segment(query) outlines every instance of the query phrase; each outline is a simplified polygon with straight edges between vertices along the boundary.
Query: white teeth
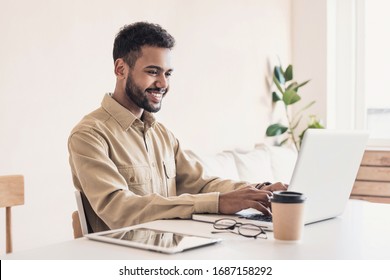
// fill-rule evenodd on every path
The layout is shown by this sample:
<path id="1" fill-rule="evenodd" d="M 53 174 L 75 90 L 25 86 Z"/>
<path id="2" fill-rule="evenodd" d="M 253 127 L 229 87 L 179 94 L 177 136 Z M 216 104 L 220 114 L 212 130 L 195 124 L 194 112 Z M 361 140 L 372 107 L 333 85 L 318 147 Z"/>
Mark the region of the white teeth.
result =
<path id="1" fill-rule="evenodd" d="M 162 94 L 160 93 L 151 93 L 154 97 L 158 98 L 162 97 Z"/>
<path id="2" fill-rule="evenodd" d="M 149 94 L 157 95 L 161 95 L 166 93 L 166 89 L 161 89 L 159 90 L 147 90 L 147 92 L 151 93 Z"/>

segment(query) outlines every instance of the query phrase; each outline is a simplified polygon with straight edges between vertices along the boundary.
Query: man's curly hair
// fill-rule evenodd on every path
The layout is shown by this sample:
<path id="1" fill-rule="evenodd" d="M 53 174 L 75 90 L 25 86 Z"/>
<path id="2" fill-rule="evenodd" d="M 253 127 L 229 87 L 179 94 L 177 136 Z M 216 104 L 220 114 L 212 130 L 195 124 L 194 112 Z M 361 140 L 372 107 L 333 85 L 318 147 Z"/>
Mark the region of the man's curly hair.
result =
<path id="1" fill-rule="evenodd" d="M 114 43 L 113 52 L 113 56 L 114 62 L 119 58 L 123 58 L 128 65 L 132 68 L 135 64 L 136 60 L 140 57 L 141 53 L 141 47 L 148 46 L 172 49 L 175 44 L 175 39 L 164 29 L 159 25 L 146 22 L 139 22 L 128 25 L 125 25 L 119 32 L 116 36 Z"/>

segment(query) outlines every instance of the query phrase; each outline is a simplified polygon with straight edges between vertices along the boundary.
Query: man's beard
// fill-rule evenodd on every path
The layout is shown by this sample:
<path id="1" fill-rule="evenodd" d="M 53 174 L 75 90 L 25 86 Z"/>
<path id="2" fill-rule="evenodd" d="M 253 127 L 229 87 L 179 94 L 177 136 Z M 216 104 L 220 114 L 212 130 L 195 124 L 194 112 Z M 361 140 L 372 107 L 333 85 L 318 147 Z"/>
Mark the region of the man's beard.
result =
<path id="1" fill-rule="evenodd" d="M 126 83 L 125 92 L 129 99 L 134 102 L 137 106 L 149 112 L 154 113 L 158 112 L 161 108 L 162 99 L 161 101 L 157 106 L 153 106 L 149 101 L 147 97 L 147 92 L 138 87 L 135 83 L 129 73 Z M 151 90 L 151 89 L 160 91 L 162 89 L 158 88 L 148 88 L 147 90 Z M 162 98 L 164 97 L 168 90 L 167 88 L 163 94 Z"/>

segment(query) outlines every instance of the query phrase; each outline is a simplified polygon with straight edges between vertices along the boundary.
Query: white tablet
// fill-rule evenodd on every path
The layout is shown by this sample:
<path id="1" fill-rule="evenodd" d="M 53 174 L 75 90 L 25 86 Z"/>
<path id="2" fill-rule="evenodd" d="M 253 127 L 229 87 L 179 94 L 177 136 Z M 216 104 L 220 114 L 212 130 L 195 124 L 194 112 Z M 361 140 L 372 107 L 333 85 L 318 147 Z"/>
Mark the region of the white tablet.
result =
<path id="1" fill-rule="evenodd" d="M 173 232 L 142 227 L 143 228 L 125 228 L 89 234 L 86 235 L 87 238 L 94 240 L 132 247 L 155 251 L 159 252 L 172 254 L 186 250 L 199 247 L 217 243 L 222 239 L 191 235 Z"/>

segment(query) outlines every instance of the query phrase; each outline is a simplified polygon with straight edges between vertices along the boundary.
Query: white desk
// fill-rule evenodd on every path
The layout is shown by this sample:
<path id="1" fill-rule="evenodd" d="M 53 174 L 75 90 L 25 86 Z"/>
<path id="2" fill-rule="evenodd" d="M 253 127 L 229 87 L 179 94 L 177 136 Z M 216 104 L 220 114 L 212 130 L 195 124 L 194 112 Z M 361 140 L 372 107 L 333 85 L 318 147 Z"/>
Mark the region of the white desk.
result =
<path id="1" fill-rule="evenodd" d="M 1 256 L 0 259 L 55 259 L 59 260 L 76 259 L 88 259 L 92 260 L 101 259 L 136 259 L 140 260 L 157 259 L 172 260 L 176 259 L 185 260 L 231 259 L 264 259 L 273 260 L 308 259 L 325 260 L 349 259 L 353 260 L 362 259 L 390 259 L 390 204 L 378 204 L 362 201 L 350 200 L 343 216 L 306 226 L 303 241 L 297 244 L 286 244 L 275 241 L 272 233 L 268 232 L 268 240 L 247 238 L 230 233 L 217 234 L 224 239 L 221 243 L 191 250 L 179 254 L 169 255 L 94 241 L 82 238 L 27 251 L 19 252 Z M 211 234 L 212 224 L 197 222 L 189 220 L 166 220 L 146 223 L 151 227 L 195 234 Z"/>

